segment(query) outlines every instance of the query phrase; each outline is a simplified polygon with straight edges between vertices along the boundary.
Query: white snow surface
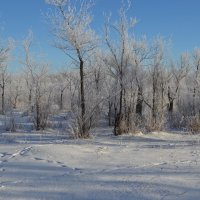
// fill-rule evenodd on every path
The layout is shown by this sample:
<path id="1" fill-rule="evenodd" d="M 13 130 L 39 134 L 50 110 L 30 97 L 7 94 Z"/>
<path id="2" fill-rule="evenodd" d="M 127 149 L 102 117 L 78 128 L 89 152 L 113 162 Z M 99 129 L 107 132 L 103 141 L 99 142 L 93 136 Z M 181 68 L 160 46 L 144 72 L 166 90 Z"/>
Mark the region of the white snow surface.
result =
<path id="1" fill-rule="evenodd" d="M 200 200 L 200 135 L 190 135 L 182 133 L 175 133 L 157 132 L 145 135 L 140 134 L 133 136 L 123 136 L 117 137 L 113 136 L 111 128 L 100 128 L 95 130 L 90 139 L 84 140 L 71 140 L 67 139 L 63 136 L 55 136 L 52 132 L 42 133 L 8 133 L 0 134 L 0 200 L 67 200 L 166 200 L 185 199 Z"/>

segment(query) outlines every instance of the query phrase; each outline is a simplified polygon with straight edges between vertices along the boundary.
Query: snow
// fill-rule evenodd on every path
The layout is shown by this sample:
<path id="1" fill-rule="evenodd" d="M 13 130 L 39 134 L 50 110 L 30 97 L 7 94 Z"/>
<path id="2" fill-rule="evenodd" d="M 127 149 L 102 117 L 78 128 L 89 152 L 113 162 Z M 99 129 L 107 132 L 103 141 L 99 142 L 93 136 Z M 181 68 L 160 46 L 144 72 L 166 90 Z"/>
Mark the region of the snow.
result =
<path id="1" fill-rule="evenodd" d="M 195 199 L 199 199 L 200 193 L 200 136 L 178 133 L 155 132 L 150 134 L 140 134 L 116 137 L 112 135 L 112 129 L 104 127 L 95 130 L 90 139 L 84 140 L 69 140 L 63 135 L 56 135 L 50 132 L 36 133 L 6 133 L 0 134 L 0 200 L 7 200 L 31 199 L 53 200 L 112 200 L 127 199 L 147 200 Z M 8 137 L 12 138 L 8 143 L 6 139 Z"/>

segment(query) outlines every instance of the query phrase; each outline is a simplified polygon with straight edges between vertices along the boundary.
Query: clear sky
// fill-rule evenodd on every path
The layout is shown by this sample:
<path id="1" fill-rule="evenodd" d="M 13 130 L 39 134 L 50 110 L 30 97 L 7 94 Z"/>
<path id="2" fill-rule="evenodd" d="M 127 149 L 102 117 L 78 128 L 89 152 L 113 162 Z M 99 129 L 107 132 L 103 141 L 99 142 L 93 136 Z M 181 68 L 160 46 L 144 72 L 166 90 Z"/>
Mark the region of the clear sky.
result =
<path id="1" fill-rule="evenodd" d="M 167 39 L 171 39 L 172 43 L 172 52 L 175 56 L 184 51 L 192 51 L 193 48 L 200 47 L 200 0 L 132 0 L 133 4 L 132 8 L 129 13 L 131 15 L 137 18 L 138 22 L 135 28 L 136 36 L 145 35 L 151 40 L 154 36 L 160 35 Z M 12 38 L 19 42 L 27 36 L 29 29 L 32 29 L 35 41 L 34 48 L 35 53 L 39 52 L 43 53 L 48 61 L 52 64 L 52 69 L 65 67 L 67 59 L 63 53 L 51 46 L 52 38 L 48 31 L 48 27 L 44 21 L 43 13 L 47 12 L 49 7 L 46 5 L 44 0 L 1 0 L 0 5 L 0 28 L 1 26 L 0 33 L 3 38 L 11 37 Z M 103 26 L 103 13 L 112 11 L 114 19 L 120 6 L 121 0 L 96 0 L 96 5 L 93 12 L 94 18 L 93 24 L 98 33 Z M 11 65 L 12 69 L 16 71 L 20 66 L 16 62 L 12 62 Z"/>

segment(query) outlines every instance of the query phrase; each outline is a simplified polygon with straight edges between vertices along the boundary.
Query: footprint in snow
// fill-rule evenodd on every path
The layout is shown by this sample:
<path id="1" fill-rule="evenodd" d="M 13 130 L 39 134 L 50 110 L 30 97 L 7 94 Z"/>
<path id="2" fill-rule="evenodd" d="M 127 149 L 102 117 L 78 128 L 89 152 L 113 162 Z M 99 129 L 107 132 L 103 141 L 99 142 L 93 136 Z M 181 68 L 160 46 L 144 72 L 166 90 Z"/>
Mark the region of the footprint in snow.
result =
<path id="1" fill-rule="evenodd" d="M 64 168 L 68 167 L 63 163 L 58 161 L 47 160 L 37 157 L 33 158 L 38 161 L 44 161 L 48 163 L 55 163 L 62 167 L 66 167 Z"/>
<path id="2" fill-rule="evenodd" d="M 6 170 L 4 168 L 0 168 L 0 172 L 4 172 Z"/>
<path id="3" fill-rule="evenodd" d="M 34 159 L 39 161 L 44 160 L 44 159 L 36 157 Z"/>
<path id="4" fill-rule="evenodd" d="M 12 154 L 5 152 L 1 152 L 0 154 L 0 158 L 4 158 L 4 157 L 12 155 Z"/>
<path id="5" fill-rule="evenodd" d="M 64 163 L 57 161 L 56 163 L 60 165 L 62 167 L 67 167 Z"/>

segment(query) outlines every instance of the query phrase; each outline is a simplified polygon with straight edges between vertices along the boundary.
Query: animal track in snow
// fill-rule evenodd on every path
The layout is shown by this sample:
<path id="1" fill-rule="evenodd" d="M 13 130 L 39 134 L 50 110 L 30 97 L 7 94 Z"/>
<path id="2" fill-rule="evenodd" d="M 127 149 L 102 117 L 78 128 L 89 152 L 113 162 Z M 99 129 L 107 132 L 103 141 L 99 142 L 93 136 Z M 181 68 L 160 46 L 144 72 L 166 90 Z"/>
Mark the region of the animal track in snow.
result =
<path id="1" fill-rule="evenodd" d="M 34 160 L 41 161 L 43 161 L 47 163 L 53 163 L 59 165 L 61 167 L 66 167 L 67 169 L 67 166 L 63 163 L 59 161 L 47 160 L 42 158 L 36 157 L 34 157 Z"/>

